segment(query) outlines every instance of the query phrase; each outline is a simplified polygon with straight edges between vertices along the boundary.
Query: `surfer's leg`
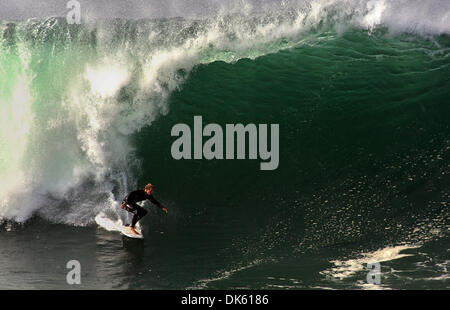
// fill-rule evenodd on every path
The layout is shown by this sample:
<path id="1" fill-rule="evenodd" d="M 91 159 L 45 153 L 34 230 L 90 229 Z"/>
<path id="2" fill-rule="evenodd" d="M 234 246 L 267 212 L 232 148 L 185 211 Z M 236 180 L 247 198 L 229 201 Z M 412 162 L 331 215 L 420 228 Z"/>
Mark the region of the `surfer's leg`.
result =
<path id="1" fill-rule="evenodd" d="M 131 223 L 130 227 L 134 228 L 137 222 L 144 217 L 147 213 L 147 212 L 144 208 L 137 205 L 135 205 L 136 210 L 132 219 L 132 223 Z"/>

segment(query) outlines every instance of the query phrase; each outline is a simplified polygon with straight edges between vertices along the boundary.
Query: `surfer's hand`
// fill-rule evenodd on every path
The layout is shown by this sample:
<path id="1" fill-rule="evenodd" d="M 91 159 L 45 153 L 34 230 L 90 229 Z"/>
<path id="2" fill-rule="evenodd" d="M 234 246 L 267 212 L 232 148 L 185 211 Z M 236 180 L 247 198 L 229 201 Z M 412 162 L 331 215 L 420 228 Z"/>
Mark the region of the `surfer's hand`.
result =
<path id="1" fill-rule="evenodd" d="M 167 209 L 163 207 L 162 209 L 167 215 L 168 211 Z"/>
<path id="2" fill-rule="evenodd" d="M 122 203 L 120 207 L 120 208 L 125 209 L 125 205 L 127 204 L 123 203 Z"/>

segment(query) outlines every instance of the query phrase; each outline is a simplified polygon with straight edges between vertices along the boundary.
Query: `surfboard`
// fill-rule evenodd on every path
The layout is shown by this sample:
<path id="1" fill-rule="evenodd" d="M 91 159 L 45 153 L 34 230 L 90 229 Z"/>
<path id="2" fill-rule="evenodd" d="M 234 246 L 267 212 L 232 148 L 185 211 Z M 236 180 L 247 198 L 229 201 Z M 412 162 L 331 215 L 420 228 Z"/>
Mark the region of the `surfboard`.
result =
<path id="1" fill-rule="evenodd" d="M 141 230 L 139 228 L 135 227 L 135 229 L 139 234 L 140 235 L 136 235 L 132 233 L 131 234 L 130 228 L 127 226 L 122 226 L 121 231 L 122 235 L 126 236 L 130 238 L 141 239 L 145 238 L 144 237 Z"/>
<path id="2" fill-rule="evenodd" d="M 102 212 L 95 217 L 95 219 L 96 223 L 101 227 L 107 230 L 108 231 L 117 231 L 121 233 L 121 234 L 130 238 L 139 239 L 143 239 L 144 237 L 141 230 L 139 226 L 139 223 L 135 228 L 135 230 L 141 235 L 136 235 L 131 233 L 127 224 L 124 225 L 122 221 L 120 219 L 115 221 L 109 218 Z"/>

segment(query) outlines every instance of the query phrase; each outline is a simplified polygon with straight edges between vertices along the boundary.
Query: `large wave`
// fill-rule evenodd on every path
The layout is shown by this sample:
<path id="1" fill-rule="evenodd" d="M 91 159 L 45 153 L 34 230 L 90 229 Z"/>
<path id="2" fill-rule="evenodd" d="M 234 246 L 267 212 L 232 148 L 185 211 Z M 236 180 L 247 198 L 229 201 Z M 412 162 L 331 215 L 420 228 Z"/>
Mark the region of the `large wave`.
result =
<path id="1" fill-rule="evenodd" d="M 50 221 L 78 225 L 88 225 L 100 211 L 115 213 L 118 202 L 127 191 L 136 187 L 142 159 L 136 156 L 131 136 L 169 111 L 167 100 L 172 92 L 182 86 L 195 66 L 219 61 L 234 62 L 245 57 L 250 59 L 317 40 L 328 31 L 339 34 L 356 27 L 371 34 L 381 28 L 393 33 L 409 33 L 426 36 L 450 34 L 449 1 L 398 1 L 378 0 L 362 1 L 319 1 L 284 1 L 279 4 L 268 3 L 258 7 L 251 2 L 245 2 L 231 14 L 219 10 L 216 15 L 194 19 L 179 18 L 144 20 L 113 19 L 107 20 L 88 18 L 79 25 L 68 25 L 64 18 L 53 18 L 1 23 L 0 60 L 0 104 L 1 108 L 0 155 L 0 219 L 24 222 L 36 213 Z"/>

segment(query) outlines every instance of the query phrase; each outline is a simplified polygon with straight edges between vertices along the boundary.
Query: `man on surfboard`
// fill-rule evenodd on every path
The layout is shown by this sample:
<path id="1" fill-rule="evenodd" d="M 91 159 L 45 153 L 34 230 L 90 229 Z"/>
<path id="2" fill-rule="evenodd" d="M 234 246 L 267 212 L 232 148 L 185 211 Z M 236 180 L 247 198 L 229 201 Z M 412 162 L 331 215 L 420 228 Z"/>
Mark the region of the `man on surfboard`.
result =
<path id="1" fill-rule="evenodd" d="M 152 184 L 147 184 L 144 189 L 136 190 L 129 193 L 124 199 L 120 207 L 125 210 L 134 214 L 131 225 L 129 226 L 132 233 L 138 235 L 140 234 L 135 230 L 135 226 L 138 221 L 144 217 L 148 213 L 145 209 L 136 203 L 145 200 L 150 200 L 154 204 L 166 213 L 169 211 L 164 207 L 154 198 L 152 194 L 154 187 Z"/>

